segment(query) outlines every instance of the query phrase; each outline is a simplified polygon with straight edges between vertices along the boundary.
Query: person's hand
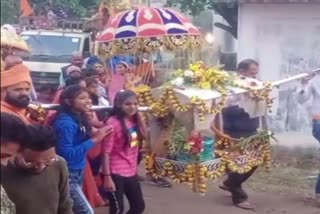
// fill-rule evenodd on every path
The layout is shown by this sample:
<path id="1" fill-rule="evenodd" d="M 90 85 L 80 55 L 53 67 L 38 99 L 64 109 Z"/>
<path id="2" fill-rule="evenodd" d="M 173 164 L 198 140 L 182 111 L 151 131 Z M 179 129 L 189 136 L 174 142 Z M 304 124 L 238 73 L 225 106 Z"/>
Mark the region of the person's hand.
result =
<path id="1" fill-rule="evenodd" d="M 86 116 L 89 121 L 90 121 L 91 123 L 94 118 L 94 112 L 93 111 L 89 111 L 85 113 Z"/>
<path id="2" fill-rule="evenodd" d="M 304 85 L 308 83 L 315 75 L 317 73 L 310 71 L 312 72 L 308 71 L 310 72 L 305 72 L 308 73 L 308 76 L 302 79 L 301 83 Z"/>
<path id="3" fill-rule="evenodd" d="M 137 112 L 137 122 L 140 128 L 140 130 L 143 140 L 148 140 L 148 137 L 149 129 L 146 124 L 145 119 L 145 117 L 139 112 Z"/>
<path id="4" fill-rule="evenodd" d="M 137 114 L 137 120 L 139 121 L 137 121 L 142 130 L 143 131 L 147 132 L 148 130 L 147 126 L 146 125 L 146 121 L 144 116 L 139 112 Z M 144 134 L 146 134 L 145 132 Z"/>
<path id="5" fill-rule="evenodd" d="M 103 180 L 103 186 L 105 189 L 106 190 L 109 192 L 114 192 L 116 191 L 116 187 L 111 177 L 112 176 L 105 176 Z"/>
<path id="6" fill-rule="evenodd" d="M 25 169 L 28 169 L 32 167 L 24 160 L 24 159 L 21 155 L 17 155 L 13 161 L 15 161 L 12 163 L 15 163 L 21 167 Z"/>
<path id="7" fill-rule="evenodd" d="M 112 133 L 112 127 L 110 126 L 105 126 L 99 129 L 94 133 L 92 138 L 93 142 L 98 143 L 99 143 L 108 135 Z"/>
<path id="8" fill-rule="evenodd" d="M 27 109 L 27 111 L 29 115 L 29 117 L 33 120 L 41 123 L 45 121 L 48 113 L 48 111 L 43 108 L 42 108 L 40 103 L 38 103 L 32 102 L 34 103 L 30 103 Z"/>

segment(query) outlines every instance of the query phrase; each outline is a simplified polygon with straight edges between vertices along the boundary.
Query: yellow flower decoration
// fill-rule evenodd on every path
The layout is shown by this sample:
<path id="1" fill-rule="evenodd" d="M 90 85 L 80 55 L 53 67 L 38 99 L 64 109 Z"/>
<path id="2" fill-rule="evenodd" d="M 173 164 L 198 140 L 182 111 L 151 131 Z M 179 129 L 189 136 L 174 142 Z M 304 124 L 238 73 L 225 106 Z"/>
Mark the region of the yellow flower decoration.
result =
<path id="1" fill-rule="evenodd" d="M 211 85 L 210 82 L 203 82 L 200 84 L 200 88 L 203 89 L 211 89 Z"/>
<path id="2" fill-rule="evenodd" d="M 179 69 L 175 72 L 175 76 L 178 77 L 182 77 L 184 73 L 183 70 Z"/>

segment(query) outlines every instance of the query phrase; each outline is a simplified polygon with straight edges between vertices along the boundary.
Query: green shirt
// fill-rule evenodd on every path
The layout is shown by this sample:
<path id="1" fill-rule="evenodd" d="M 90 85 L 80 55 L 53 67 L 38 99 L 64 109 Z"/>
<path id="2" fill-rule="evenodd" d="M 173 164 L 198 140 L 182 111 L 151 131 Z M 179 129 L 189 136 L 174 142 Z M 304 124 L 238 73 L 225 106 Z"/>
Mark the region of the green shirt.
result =
<path id="1" fill-rule="evenodd" d="M 8 195 L 16 207 L 16 214 L 72 214 L 72 202 L 69 191 L 68 172 L 65 160 L 59 156 L 59 160 L 46 167 L 42 173 L 38 174 L 34 174 L 24 171 L 13 164 L 9 164 L 1 167 L 1 183 L 5 189 Z"/>

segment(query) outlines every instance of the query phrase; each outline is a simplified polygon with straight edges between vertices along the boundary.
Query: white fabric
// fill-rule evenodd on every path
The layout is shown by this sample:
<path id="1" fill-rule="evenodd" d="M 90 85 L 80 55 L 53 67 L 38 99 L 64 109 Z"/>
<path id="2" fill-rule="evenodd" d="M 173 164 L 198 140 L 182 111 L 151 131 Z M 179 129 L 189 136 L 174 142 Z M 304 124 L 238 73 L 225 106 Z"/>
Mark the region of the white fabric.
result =
<path id="1" fill-rule="evenodd" d="M 309 100 L 309 99 L 313 99 L 311 111 L 312 115 L 320 115 L 320 75 L 316 75 L 309 83 L 298 88 L 297 93 L 298 91 L 298 101 L 301 103 L 303 103 Z"/>

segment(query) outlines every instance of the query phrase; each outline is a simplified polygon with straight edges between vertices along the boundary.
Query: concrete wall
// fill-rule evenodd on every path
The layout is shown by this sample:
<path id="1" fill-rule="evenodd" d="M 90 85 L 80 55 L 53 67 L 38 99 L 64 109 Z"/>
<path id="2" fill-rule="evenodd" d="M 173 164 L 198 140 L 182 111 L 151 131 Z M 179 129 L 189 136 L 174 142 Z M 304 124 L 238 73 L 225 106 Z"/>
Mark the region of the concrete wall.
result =
<path id="1" fill-rule="evenodd" d="M 313 69 L 320 66 L 320 4 L 242 4 L 239 9 L 238 61 L 247 58 L 256 58 L 260 63 L 261 70 L 260 79 L 267 80 L 273 81 L 302 72 L 309 69 Z M 310 117 L 308 110 L 311 100 L 307 103 L 303 105 L 298 104 L 293 92 L 300 83 L 296 82 L 282 87 L 279 90 L 274 92 L 274 96 L 278 98 L 278 102 L 275 103 L 272 119 L 272 127 L 278 131 L 310 131 Z"/>

